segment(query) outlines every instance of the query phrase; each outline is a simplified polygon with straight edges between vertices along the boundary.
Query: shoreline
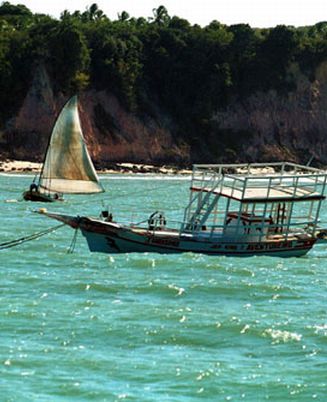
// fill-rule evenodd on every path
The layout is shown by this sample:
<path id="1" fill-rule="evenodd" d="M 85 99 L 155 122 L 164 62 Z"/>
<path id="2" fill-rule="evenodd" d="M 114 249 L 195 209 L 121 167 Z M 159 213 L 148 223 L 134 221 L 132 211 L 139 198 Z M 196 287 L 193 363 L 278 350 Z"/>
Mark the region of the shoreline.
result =
<path id="1" fill-rule="evenodd" d="M 106 168 L 102 168 L 96 169 L 98 174 L 154 174 L 175 175 L 179 174 L 186 175 L 192 175 L 192 169 L 183 169 L 175 167 L 163 165 L 164 166 L 158 166 L 147 164 L 140 164 L 124 162 L 122 163 L 110 163 L 110 167 Z M 40 172 L 42 165 L 41 163 L 26 161 L 8 159 L 0 161 L 0 173 L 36 173 Z"/>

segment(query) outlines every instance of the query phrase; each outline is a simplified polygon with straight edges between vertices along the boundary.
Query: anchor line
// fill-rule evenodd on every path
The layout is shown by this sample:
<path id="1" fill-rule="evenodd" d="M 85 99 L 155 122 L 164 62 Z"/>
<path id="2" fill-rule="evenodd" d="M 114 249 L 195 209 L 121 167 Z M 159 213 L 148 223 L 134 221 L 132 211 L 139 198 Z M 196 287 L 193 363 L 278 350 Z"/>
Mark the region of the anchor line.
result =
<path id="1" fill-rule="evenodd" d="M 32 235 L 21 237 L 23 238 L 16 239 L 2 243 L 0 243 L 0 250 L 1 250 L 13 247 L 24 243 L 30 241 L 35 240 L 45 235 L 53 232 L 65 225 L 64 223 L 54 227 L 38 232 L 31 234 Z"/>
<path id="2" fill-rule="evenodd" d="M 73 253 L 75 249 L 76 243 L 78 232 L 78 226 L 75 230 L 71 244 L 67 252 L 68 254 L 72 254 Z"/>

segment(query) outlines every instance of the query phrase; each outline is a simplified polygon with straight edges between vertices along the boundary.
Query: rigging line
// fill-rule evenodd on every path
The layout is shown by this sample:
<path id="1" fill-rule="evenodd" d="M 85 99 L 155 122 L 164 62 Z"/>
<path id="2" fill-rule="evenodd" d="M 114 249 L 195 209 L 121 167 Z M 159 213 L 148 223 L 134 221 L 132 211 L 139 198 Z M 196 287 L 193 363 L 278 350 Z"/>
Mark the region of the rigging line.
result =
<path id="1" fill-rule="evenodd" d="M 9 241 L 2 243 L 0 243 L 0 250 L 1 250 L 13 247 L 24 243 L 30 241 L 37 239 L 45 235 L 53 232 L 65 225 L 65 222 L 61 224 L 56 226 L 42 231 L 31 234 L 31 235 Z"/>

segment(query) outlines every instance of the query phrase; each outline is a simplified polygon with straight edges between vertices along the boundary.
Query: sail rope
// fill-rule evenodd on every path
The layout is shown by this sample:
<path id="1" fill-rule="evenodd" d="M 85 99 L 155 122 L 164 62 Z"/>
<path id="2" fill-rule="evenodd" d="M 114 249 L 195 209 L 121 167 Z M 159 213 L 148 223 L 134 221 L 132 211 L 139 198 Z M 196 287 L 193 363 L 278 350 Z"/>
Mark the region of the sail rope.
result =
<path id="1" fill-rule="evenodd" d="M 26 236 L 16 239 L 2 243 L 0 243 L 0 250 L 7 249 L 24 243 L 30 241 L 35 240 L 45 235 L 53 232 L 65 225 L 65 223 L 61 223 L 63 224 L 57 225 L 55 226 L 39 232 L 34 233 L 28 236 Z"/>

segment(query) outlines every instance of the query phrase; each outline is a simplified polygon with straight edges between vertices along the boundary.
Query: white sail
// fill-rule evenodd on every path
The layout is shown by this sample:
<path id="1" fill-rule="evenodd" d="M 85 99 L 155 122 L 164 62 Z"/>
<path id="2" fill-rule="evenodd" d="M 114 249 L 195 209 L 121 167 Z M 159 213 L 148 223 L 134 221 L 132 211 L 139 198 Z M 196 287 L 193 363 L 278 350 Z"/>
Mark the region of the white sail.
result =
<path id="1" fill-rule="evenodd" d="M 104 191 L 99 182 L 99 180 L 86 147 L 83 136 L 78 112 L 77 97 L 73 96 L 66 104 L 62 110 L 55 124 L 50 140 L 39 182 L 40 187 L 51 192 L 68 193 L 95 193 Z"/>

